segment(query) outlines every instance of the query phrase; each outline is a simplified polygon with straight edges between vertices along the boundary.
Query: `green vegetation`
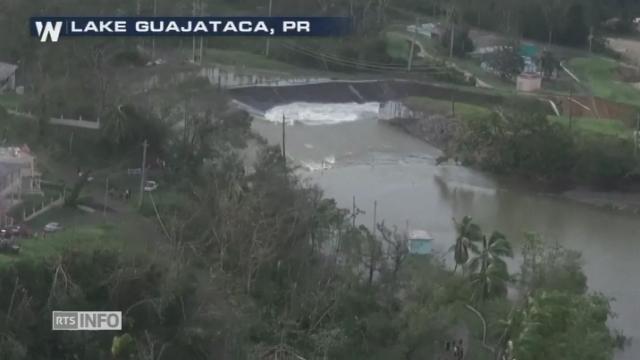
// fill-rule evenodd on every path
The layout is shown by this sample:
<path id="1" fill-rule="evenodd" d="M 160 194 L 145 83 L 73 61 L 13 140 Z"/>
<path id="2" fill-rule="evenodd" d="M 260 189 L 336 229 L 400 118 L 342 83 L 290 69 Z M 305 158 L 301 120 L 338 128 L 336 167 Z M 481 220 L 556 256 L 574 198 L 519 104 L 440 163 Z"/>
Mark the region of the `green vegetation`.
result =
<path id="1" fill-rule="evenodd" d="M 549 118 L 552 122 L 556 122 L 562 124 L 567 127 L 574 126 L 578 131 L 582 132 L 586 135 L 603 135 L 631 139 L 633 134 L 632 130 L 620 120 L 585 117 L 573 117 L 572 122 L 568 116 L 549 116 Z"/>
<path id="2" fill-rule="evenodd" d="M 307 358 L 322 357 L 341 360 L 404 358 L 414 360 L 444 353 L 444 342 L 464 336 L 466 353 L 478 359 L 492 359 L 504 352 L 517 351 L 518 356 L 540 358 L 543 348 L 529 346 L 532 341 L 551 342 L 550 336 L 567 331 L 575 335 L 596 334 L 601 341 L 587 351 L 610 355 L 615 345 L 607 330 L 608 302 L 580 290 L 585 279 L 573 258 L 553 247 L 553 262 L 535 263 L 517 283 L 505 262 L 514 255 L 508 238 L 496 231 L 486 232 L 468 216 L 457 225 L 459 233 L 456 249 L 456 271 L 428 257 L 409 255 L 407 236 L 380 223 L 377 234 L 362 226 L 355 226 L 358 215 L 337 207 L 335 201 L 324 198 L 319 189 L 307 186 L 284 164 L 279 148 L 263 147 L 252 172 L 247 173 L 237 150 L 246 147 L 252 123 L 245 113 L 229 111 L 224 104 L 213 101 L 210 111 L 187 116 L 188 130 L 166 133 L 167 139 L 155 151 L 166 154 L 166 166 L 154 170 L 154 177 L 160 180 L 161 189 L 148 195 L 140 214 L 122 213 L 111 226 L 79 224 L 103 218 L 78 213 L 67 206 L 43 216 L 38 222 L 55 221 L 72 224 L 65 231 L 40 238 L 23 240 L 21 255 L 0 257 L 0 312 L 7 320 L 5 342 L 0 342 L 0 352 L 9 360 L 44 358 L 49 351 L 64 356 L 81 353 L 90 358 L 141 358 L 150 345 L 164 343 L 166 358 L 212 359 L 222 357 L 252 360 L 266 353 Z M 72 336 L 62 339 L 50 331 L 50 309 L 121 309 L 125 315 L 122 333 L 94 332 L 80 339 Z M 586 319 L 572 312 L 570 325 L 552 323 L 531 339 L 528 318 L 535 315 L 527 299 L 507 300 L 506 291 L 511 286 L 540 300 L 539 310 L 564 315 L 573 305 L 592 309 L 600 317 Z M 111 142 L 136 143 L 119 131 L 133 121 L 148 117 L 142 109 L 124 109 L 112 118 Z M 468 123 L 475 124 L 488 109 L 461 103 L 459 110 Z M 423 106 L 445 109 L 446 102 L 414 99 Z M 577 359 L 588 355 L 578 347 L 570 349 Z M 544 303 L 547 292 L 564 300 Z M 491 327 L 486 335 L 480 317 Z M 514 351 L 508 347 L 508 339 L 516 343 Z M 79 220 L 78 216 L 90 216 L 94 220 Z M 553 266 L 571 270 L 558 272 Z M 569 347 L 569 336 L 561 339 Z M 147 126 L 164 126 L 148 121 Z M 568 290 L 557 289 L 558 283 Z"/>
<path id="3" fill-rule="evenodd" d="M 257 54 L 239 50 L 225 49 L 207 49 L 203 61 L 204 64 L 208 63 L 228 65 L 239 66 L 240 64 L 243 68 L 250 69 L 268 70 L 281 72 L 294 71 L 299 71 L 299 68 L 293 65 L 277 60 L 269 58 L 262 54 Z M 237 61 L 242 58 L 241 62 Z"/>
<path id="4" fill-rule="evenodd" d="M 448 19 L 452 13 L 456 22 L 508 35 L 516 35 L 546 43 L 554 43 L 572 46 L 586 46 L 591 25 L 598 35 L 607 32 L 630 34 L 633 28 L 632 21 L 640 6 L 634 2 L 608 0 L 595 2 L 590 0 L 538 0 L 534 1 L 520 0 L 498 0 L 491 3 L 456 1 L 428 0 L 397 0 L 394 5 L 407 11 L 429 16 L 433 18 Z M 617 17 L 617 26 L 608 26 L 605 21 Z"/>
<path id="5" fill-rule="evenodd" d="M 384 35 L 386 36 L 387 50 L 387 54 L 394 59 L 403 61 L 407 61 L 409 57 L 410 49 L 410 45 L 405 36 L 394 32 L 388 32 Z M 416 48 L 414 50 L 416 55 L 420 50 Z"/>
<path id="6" fill-rule="evenodd" d="M 17 262 L 29 262 L 33 264 L 47 263 L 68 252 L 73 252 L 80 256 L 84 255 L 88 256 L 97 251 L 104 251 L 108 250 L 121 251 L 126 248 L 128 254 L 132 254 L 140 250 L 140 245 L 133 242 L 127 242 L 127 236 L 118 231 L 115 227 L 104 225 L 102 226 L 88 226 L 66 229 L 62 231 L 44 236 L 30 238 L 19 241 L 21 249 L 19 255 L 8 255 L 0 254 L 0 271 L 6 271 L 8 267 Z"/>
<path id="7" fill-rule="evenodd" d="M 601 120 L 602 124 L 595 124 L 593 120 L 576 119 L 573 124 L 582 131 L 571 131 L 560 118 L 551 120 L 539 107 L 531 107 L 523 103 L 512 104 L 505 111 L 463 122 L 454 140 L 453 152 L 468 164 L 474 164 L 484 169 L 499 173 L 522 175 L 528 178 L 550 184 L 567 185 L 578 183 L 609 189 L 614 188 L 622 188 L 636 181 L 640 164 L 634 154 L 632 140 L 627 136 L 617 136 L 623 134 L 622 125 L 613 121 Z"/>
<path id="8" fill-rule="evenodd" d="M 12 109 L 19 108 L 21 104 L 22 98 L 21 96 L 14 93 L 1 93 L 0 96 L 0 106 L 5 108 L 6 109 Z"/>
<path id="9" fill-rule="evenodd" d="M 426 97 L 409 97 L 402 102 L 411 109 L 421 112 L 446 115 L 451 115 L 452 111 L 452 105 L 451 101 L 439 100 Z M 453 109 L 455 112 L 455 116 L 465 120 L 470 120 L 480 118 L 484 118 L 493 111 L 481 106 L 460 102 L 454 102 Z"/>
<path id="10" fill-rule="evenodd" d="M 514 255 L 510 239 L 495 229 L 485 229 L 468 217 L 456 222 L 458 234 L 453 250 L 454 268 L 435 258 L 410 254 L 406 235 L 379 222 L 375 233 L 358 223 L 359 212 L 350 213 L 297 176 L 278 147 L 260 146 L 256 163 L 246 164 L 240 153 L 256 135 L 251 133 L 251 118 L 246 112 L 230 110 L 226 96 L 200 79 L 159 84 L 165 96 L 149 102 L 153 92 L 128 77 L 123 68 L 154 77 L 153 67 L 141 67 L 149 57 L 138 50 L 140 39 L 108 40 L 94 38 L 45 46 L 28 38 L 26 19 L 36 13 L 109 13 L 149 15 L 151 3 L 120 0 L 105 2 L 70 0 L 59 1 L 8 1 L 0 22 L 0 34 L 16 34 L 0 42 L 0 56 L 20 64 L 30 77 L 25 103 L 37 116 L 29 121 L 1 115 L 0 124 L 6 142 L 28 142 L 50 173 L 74 186 L 66 207 L 54 209 L 31 223 L 38 230 L 48 221 L 59 221 L 67 229 L 45 237 L 21 240 L 20 255 L 0 255 L 0 352 L 1 360 L 54 359 L 198 359 L 255 359 L 414 360 L 442 357 L 445 342 L 465 336 L 467 358 L 480 359 L 611 359 L 615 343 L 606 323 L 611 316 L 608 299 L 588 292 L 579 254 L 545 243 L 528 233 L 519 273 L 506 265 Z M 494 171 L 548 181 L 580 179 L 601 187 L 622 186 L 639 166 L 627 139 L 574 135 L 562 122 L 523 105 L 509 106 L 500 112 L 462 102 L 454 107 L 460 121 L 454 144 L 461 160 Z M 345 15 L 354 18 L 354 36 L 343 39 L 289 41 L 292 45 L 313 47 L 311 56 L 272 43 L 272 59 L 262 56 L 263 39 L 207 41 L 204 61 L 286 72 L 298 71 L 291 63 L 312 68 L 361 74 L 358 63 L 366 61 L 400 69 L 405 65 L 407 45 L 399 36 L 384 34 L 391 3 L 385 0 L 321 1 L 308 2 L 285 0 L 275 2 L 274 14 Z M 449 9 L 460 23 L 487 25 L 489 16 L 498 27 L 511 17 L 519 30 L 531 32 L 529 19 L 549 22 L 541 31 L 565 43 L 580 44 L 586 4 L 578 0 L 557 12 L 566 16 L 566 27 L 555 29 L 559 22 L 551 17 L 517 16 L 547 9 L 537 4 L 507 1 L 490 8 L 477 2 L 423 2 L 415 7 L 439 16 Z M 113 199 L 113 214 L 85 214 L 72 207 L 86 196 L 95 201 L 104 197 L 103 184 L 85 184 L 88 172 L 114 177 L 112 186 L 131 186 L 125 169 L 139 166 L 143 141 L 147 149 L 148 175 L 160 183 L 160 190 L 147 195 L 142 207 L 131 210 L 133 204 Z M 55 309 L 122 310 L 124 325 L 121 332 L 52 333 L 49 313 Z M 102 119 L 100 132 L 53 127 L 44 120 L 58 114 Z M 234 16 L 265 11 L 263 0 L 222 3 L 205 0 L 206 12 L 226 11 Z M 425 98 L 409 98 L 409 105 L 426 112 L 449 113 L 450 102 Z M 192 0 L 157 0 L 161 14 L 189 15 Z M 186 46 L 180 39 L 157 40 L 158 55 Z M 455 52 L 460 55 L 470 48 L 462 35 Z M 330 65 L 318 53 L 340 57 Z M 458 75 L 447 74 L 450 82 L 463 83 Z M 508 289 L 515 289 L 515 299 L 506 298 Z M 75 167 L 81 167 L 86 176 L 78 178 Z M 413 0 L 398 0 L 405 7 Z"/>
<path id="11" fill-rule="evenodd" d="M 576 58 L 571 60 L 569 64 L 571 69 L 579 79 L 587 85 L 595 96 L 601 97 L 618 102 L 636 105 L 640 105 L 640 90 L 627 83 L 623 82 L 618 79 L 617 69 L 619 65 L 615 60 L 599 57 L 592 57 L 588 58 Z"/>

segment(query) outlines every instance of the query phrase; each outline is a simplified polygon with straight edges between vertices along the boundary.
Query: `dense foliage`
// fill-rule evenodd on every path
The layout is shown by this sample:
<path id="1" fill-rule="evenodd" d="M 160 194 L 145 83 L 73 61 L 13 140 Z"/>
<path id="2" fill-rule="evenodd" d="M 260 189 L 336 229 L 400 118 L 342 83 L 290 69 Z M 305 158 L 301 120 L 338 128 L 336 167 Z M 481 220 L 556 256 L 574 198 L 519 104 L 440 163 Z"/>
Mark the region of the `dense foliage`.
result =
<path id="1" fill-rule="evenodd" d="M 543 182 L 568 185 L 574 183 L 587 184 L 606 189 L 623 187 L 636 181 L 639 163 L 634 154 L 632 140 L 612 137 L 600 137 L 596 138 L 591 135 L 578 133 L 566 125 L 554 122 L 535 104 L 521 103 L 509 105 L 506 110 L 500 110 L 487 117 L 473 118 L 463 122 L 455 143 L 455 152 L 466 162 L 497 173 L 523 175 Z"/>
<path id="2" fill-rule="evenodd" d="M 577 46 L 586 46 L 591 26 L 596 34 L 608 31 L 631 31 L 633 18 L 638 15 L 640 8 L 638 2 L 631 0 L 536 0 L 532 1 L 518 0 L 491 0 L 487 1 L 441 0 L 430 0 L 426 1 L 412 0 L 396 0 L 396 4 L 408 9 L 420 9 L 424 12 L 439 16 L 447 16 L 452 13 L 457 22 L 490 30 L 533 39 L 546 42 Z M 611 19 L 617 19 L 615 27 L 607 26 L 607 21 Z"/>

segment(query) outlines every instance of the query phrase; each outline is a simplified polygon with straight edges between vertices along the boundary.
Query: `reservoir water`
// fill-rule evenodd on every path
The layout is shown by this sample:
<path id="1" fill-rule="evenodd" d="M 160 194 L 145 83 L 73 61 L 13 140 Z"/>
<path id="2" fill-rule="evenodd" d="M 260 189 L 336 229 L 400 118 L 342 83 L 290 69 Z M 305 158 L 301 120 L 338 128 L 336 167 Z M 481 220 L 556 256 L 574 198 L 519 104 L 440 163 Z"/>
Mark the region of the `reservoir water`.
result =
<path id="1" fill-rule="evenodd" d="M 612 306 L 618 316 L 611 321 L 611 326 L 621 330 L 632 339 L 632 344 L 622 353 L 617 354 L 616 359 L 640 359 L 640 307 L 640 239 L 640 216 L 578 203 L 561 197 L 539 194 L 472 169 L 454 165 L 437 166 L 434 161 L 440 154 L 439 150 L 378 121 L 374 106 L 370 104 L 323 105 L 298 103 L 272 109 L 254 123 L 254 129 L 268 139 L 271 144 L 279 144 L 281 140 L 281 127 L 279 123 L 283 112 L 292 121 L 287 127 L 287 152 L 300 166 L 301 173 L 324 190 L 327 196 L 335 198 L 340 206 L 349 208 L 355 195 L 358 207 L 368 212 L 359 219 L 364 224 L 370 224 L 374 200 L 378 202 L 378 218 L 402 228 L 408 221 L 411 227 L 426 229 L 436 238 L 435 247 L 445 250 L 454 242 L 455 234 L 452 219 L 469 215 L 488 232 L 495 229 L 505 233 L 517 249 L 525 231 L 537 231 L 547 240 L 582 252 L 590 289 L 616 299 Z"/>

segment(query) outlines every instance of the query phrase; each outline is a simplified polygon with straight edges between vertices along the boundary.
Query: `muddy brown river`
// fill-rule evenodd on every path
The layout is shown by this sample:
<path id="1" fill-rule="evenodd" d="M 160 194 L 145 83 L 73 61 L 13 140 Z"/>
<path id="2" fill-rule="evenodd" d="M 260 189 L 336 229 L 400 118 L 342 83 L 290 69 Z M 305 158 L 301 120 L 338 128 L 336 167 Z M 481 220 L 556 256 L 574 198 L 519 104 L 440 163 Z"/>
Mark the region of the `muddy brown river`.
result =
<path id="1" fill-rule="evenodd" d="M 354 195 L 358 206 L 368 213 L 358 219 L 364 224 L 371 224 L 374 200 L 378 202 L 378 218 L 403 228 L 408 221 L 410 227 L 428 230 L 436 239 L 435 248 L 444 251 L 454 242 L 455 234 L 452 219 L 470 215 L 487 231 L 498 230 L 506 234 L 516 248 L 521 244 L 525 230 L 539 232 L 545 239 L 582 252 L 590 290 L 600 292 L 615 299 L 613 310 L 619 315 L 611 321 L 611 326 L 621 330 L 632 339 L 632 344 L 616 355 L 616 359 L 640 359 L 640 342 L 634 340 L 640 337 L 640 240 L 640 216 L 579 203 L 560 197 L 537 193 L 505 183 L 487 174 L 456 165 L 436 166 L 435 161 L 440 151 L 378 121 L 373 106 L 366 104 L 334 108 L 329 121 L 326 114 L 316 115 L 320 111 L 317 105 L 294 104 L 287 108 L 276 109 L 268 116 L 273 121 L 256 120 L 253 127 L 273 144 L 279 144 L 281 139 L 281 126 L 275 122 L 284 110 L 289 117 L 297 117 L 306 124 L 287 125 L 287 153 L 300 167 L 300 172 L 311 182 L 317 184 L 343 207 L 350 208 Z M 321 125 L 314 125 L 314 119 L 319 117 Z M 514 272 L 519 270 L 514 264 L 510 270 Z"/>

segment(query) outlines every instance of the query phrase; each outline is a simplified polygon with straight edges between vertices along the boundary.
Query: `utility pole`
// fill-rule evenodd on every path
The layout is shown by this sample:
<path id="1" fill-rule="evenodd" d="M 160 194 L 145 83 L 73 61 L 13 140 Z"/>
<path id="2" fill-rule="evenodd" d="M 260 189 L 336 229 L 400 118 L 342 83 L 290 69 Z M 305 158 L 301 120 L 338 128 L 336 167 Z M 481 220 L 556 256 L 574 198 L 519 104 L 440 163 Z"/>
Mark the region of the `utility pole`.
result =
<path id="1" fill-rule="evenodd" d="M 407 70 L 409 72 L 411 72 L 414 55 L 416 40 L 417 42 L 418 26 L 419 21 L 417 16 L 414 30 L 413 39 L 411 42 L 410 50 L 409 54 Z"/>
<path id="2" fill-rule="evenodd" d="M 76 132 L 72 131 L 71 132 L 69 139 L 69 152 L 71 155 L 73 147 L 74 133 Z"/>
<path id="3" fill-rule="evenodd" d="M 200 40 L 199 59 L 199 63 L 202 64 L 203 58 L 204 46 L 204 36 L 200 36 Z M 203 5 L 202 1 L 199 1 L 199 14 L 201 18 L 203 15 Z"/>
<path id="4" fill-rule="evenodd" d="M 455 101 L 454 94 L 452 91 L 451 96 L 451 110 L 452 116 L 456 117 L 455 116 Z"/>
<path id="5" fill-rule="evenodd" d="M 103 213 L 103 217 L 106 217 L 106 210 L 108 201 L 109 185 L 109 178 L 107 175 L 106 179 L 105 190 L 104 200 Z"/>
<path id="6" fill-rule="evenodd" d="M 373 218 L 373 235 L 375 239 L 377 228 L 377 199 L 375 202 L 374 200 Z"/>
<path id="7" fill-rule="evenodd" d="M 355 224 L 357 215 L 356 210 L 357 212 L 356 201 L 355 195 L 353 196 L 352 207 L 352 227 L 355 228 Z"/>
<path id="8" fill-rule="evenodd" d="M 147 140 L 146 139 L 143 143 L 143 152 L 142 159 L 141 176 L 140 187 L 139 204 L 138 204 L 140 209 L 143 205 L 144 191 L 145 176 L 146 170 L 146 165 L 147 149 L 149 145 Z"/>
<path id="9" fill-rule="evenodd" d="M 638 113 L 636 117 L 636 129 L 634 133 L 634 155 L 637 159 L 639 143 L 640 131 L 640 113 Z"/>
<path id="10" fill-rule="evenodd" d="M 269 57 L 270 53 L 270 38 L 271 37 L 267 36 L 266 41 L 265 56 Z M 272 4 L 273 0 L 269 0 L 268 11 L 268 16 L 271 17 L 272 15 Z"/>
<path id="11" fill-rule="evenodd" d="M 155 61 L 156 40 L 155 34 L 152 38 L 152 56 L 151 54 L 152 61 Z M 153 0 L 153 15 L 154 17 L 157 16 L 157 0 Z"/>
<path id="12" fill-rule="evenodd" d="M 282 153 L 283 161 L 285 169 L 286 171 L 286 139 L 285 120 L 285 116 L 283 112 L 282 117 Z"/>
<path id="13" fill-rule="evenodd" d="M 196 63 L 196 40 L 195 33 L 192 37 L 192 59 L 193 63 Z M 197 1 L 193 0 L 192 5 L 192 17 L 195 17 L 196 13 L 196 2 Z"/>
<path id="14" fill-rule="evenodd" d="M 574 89 L 570 88 L 569 101 L 569 127 L 570 131 L 572 130 L 573 120 L 573 103 L 572 105 L 573 100 L 572 98 L 573 94 L 573 90 Z"/>
<path id="15" fill-rule="evenodd" d="M 451 28 L 450 41 L 450 45 L 449 58 L 453 58 L 454 39 L 455 35 L 455 25 L 452 20 L 451 23 Z"/>
<path id="16" fill-rule="evenodd" d="M 455 31 L 454 14 L 455 9 L 452 4 L 452 7 L 450 8 L 449 17 L 449 21 L 451 34 L 450 35 L 450 41 L 449 58 L 453 58 L 453 52 L 455 35 Z"/>

